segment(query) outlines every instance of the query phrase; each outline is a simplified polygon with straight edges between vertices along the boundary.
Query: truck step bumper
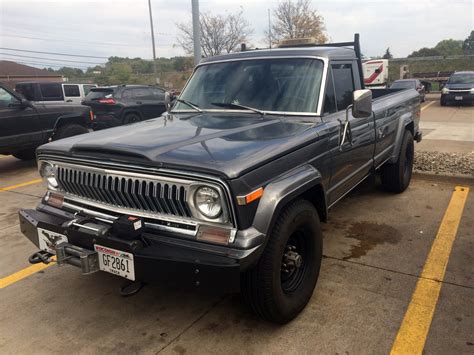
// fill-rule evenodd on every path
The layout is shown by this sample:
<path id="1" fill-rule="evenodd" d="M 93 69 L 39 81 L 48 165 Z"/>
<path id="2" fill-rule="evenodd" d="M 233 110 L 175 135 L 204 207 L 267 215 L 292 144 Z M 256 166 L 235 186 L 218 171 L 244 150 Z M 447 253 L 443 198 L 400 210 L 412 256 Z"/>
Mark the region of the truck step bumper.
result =
<path id="1" fill-rule="evenodd" d="M 241 263 L 248 255 L 244 258 L 233 258 L 227 255 L 217 255 L 208 251 L 210 245 L 203 245 L 201 250 L 167 242 L 146 245 L 139 240 L 123 240 L 109 233 L 105 235 L 82 229 L 72 225 L 68 219 L 55 216 L 41 211 L 28 209 L 19 211 L 20 228 L 23 234 L 40 249 L 38 229 L 45 230 L 67 236 L 67 242 L 59 243 L 55 248 L 58 265 L 70 264 L 80 268 L 83 274 L 90 274 L 99 271 L 99 265 L 98 254 L 93 246 L 97 245 L 122 251 L 133 254 L 135 280 L 147 283 L 154 283 L 189 288 L 195 288 L 233 292 L 238 292 L 240 288 Z"/>

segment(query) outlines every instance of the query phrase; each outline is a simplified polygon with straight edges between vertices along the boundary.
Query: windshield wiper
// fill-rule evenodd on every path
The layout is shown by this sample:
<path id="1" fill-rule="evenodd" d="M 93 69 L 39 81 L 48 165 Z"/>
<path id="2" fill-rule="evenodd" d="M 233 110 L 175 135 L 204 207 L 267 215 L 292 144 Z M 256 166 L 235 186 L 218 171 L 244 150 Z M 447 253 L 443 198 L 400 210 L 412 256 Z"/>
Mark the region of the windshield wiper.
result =
<path id="1" fill-rule="evenodd" d="M 183 103 L 197 111 L 201 113 L 203 112 L 198 106 L 186 100 L 177 98 L 179 99 L 175 100 L 182 103 Z"/>
<path id="2" fill-rule="evenodd" d="M 220 107 L 236 108 L 240 108 L 255 112 L 256 113 L 258 113 L 263 116 L 266 114 L 264 111 L 254 108 L 238 104 L 234 103 L 214 103 L 213 101 L 212 105 Z"/>

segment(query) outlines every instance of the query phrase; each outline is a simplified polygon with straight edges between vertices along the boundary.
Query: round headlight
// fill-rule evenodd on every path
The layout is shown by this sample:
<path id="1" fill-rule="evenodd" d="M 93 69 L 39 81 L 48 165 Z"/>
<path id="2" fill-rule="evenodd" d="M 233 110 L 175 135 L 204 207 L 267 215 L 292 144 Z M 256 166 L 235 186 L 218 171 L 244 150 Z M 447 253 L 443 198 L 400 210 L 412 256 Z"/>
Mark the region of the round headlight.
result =
<path id="1" fill-rule="evenodd" d="M 57 180 L 54 166 L 52 164 L 45 162 L 44 161 L 41 165 L 40 172 L 41 177 L 47 182 L 48 186 L 48 188 L 51 188 L 56 189 L 59 185 Z"/>
<path id="2" fill-rule="evenodd" d="M 212 219 L 217 217 L 221 214 L 222 210 L 221 202 L 219 194 L 217 190 L 213 188 L 209 187 L 201 187 L 196 190 L 194 198 L 196 208 L 205 216 Z"/>
<path id="3" fill-rule="evenodd" d="M 449 93 L 449 89 L 445 87 L 443 88 L 441 89 L 443 90 L 441 90 L 443 94 L 448 94 Z"/>

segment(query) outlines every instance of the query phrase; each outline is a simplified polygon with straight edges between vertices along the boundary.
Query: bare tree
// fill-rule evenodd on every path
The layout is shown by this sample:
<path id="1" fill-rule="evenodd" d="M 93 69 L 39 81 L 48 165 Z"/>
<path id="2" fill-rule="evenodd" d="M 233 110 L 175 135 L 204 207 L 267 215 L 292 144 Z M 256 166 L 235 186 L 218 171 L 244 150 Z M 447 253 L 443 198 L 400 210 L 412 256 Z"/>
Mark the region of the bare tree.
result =
<path id="1" fill-rule="evenodd" d="M 201 46 L 203 55 L 207 57 L 235 51 L 239 44 L 246 41 L 247 37 L 253 32 L 248 21 L 243 18 L 242 12 L 232 14 L 226 16 L 220 15 L 213 15 L 209 13 L 200 13 Z M 176 23 L 179 33 L 177 39 L 184 50 L 189 54 L 193 53 L 193 40 L 192 25 L 189 20 L 187 23 Z"/>
<path id="2" fill-rule="evenodd" d="M 284 0 L 279 3 L 277 8 L 273 10 L 273 21 L 271 34 L 266 32 L 267 41 L 271 40 L 273 44 L 283 39 L 294 38 L 303 38 L 312 37 L 316 39 L 317 43 L 326 43 L 328 39 L 323 17 L 315 10 L 311 8 L 311 0 L 299 0 L 295 1 L 289 0 Z"/>

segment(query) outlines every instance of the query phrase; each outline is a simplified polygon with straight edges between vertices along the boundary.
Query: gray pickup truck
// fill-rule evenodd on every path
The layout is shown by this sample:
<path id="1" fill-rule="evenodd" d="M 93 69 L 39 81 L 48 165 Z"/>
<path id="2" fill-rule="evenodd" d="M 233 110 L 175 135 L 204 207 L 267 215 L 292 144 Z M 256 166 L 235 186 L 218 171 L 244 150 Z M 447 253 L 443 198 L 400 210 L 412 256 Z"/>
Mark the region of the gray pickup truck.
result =
<path id="1" fill-rule="evenodd" d="M 145 283 L 188 285 L 197 288 L 216 288 L 242 292 L 244 301 L 259 315 L 272 322 L 285 323 L 297 316 L 310 299 L 318 278 L 322 256 L 323 243 L 320 221 L 326 222 L 329 209 L 368 176 L 380 170 L 383 187 L 398 194 L 408 187 L 411 178 L 415 140 L 419 140 L 420 95 L 414 90 L 364 90 L 361 74 L 360 50 L 357 36 L 356 41 L 323 46 L 286 43 L 284 48 L 248 51 L 204 59 L 198 66 L 169 114 L 132 125 L 70 138 L 47 144 L 38 149 L 39 169 L 49 188 L 37 209 L 20 210 L 21 231 L 42 250 L 29 257 L 31 262 L 48 262 L 54 252 L 59 265 L 70 264 L 80 267 L 84 274 L 105 271 L 129 280 L 122 290 L 125 295 L 135 292 Z"/>

